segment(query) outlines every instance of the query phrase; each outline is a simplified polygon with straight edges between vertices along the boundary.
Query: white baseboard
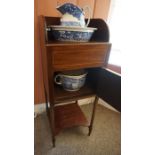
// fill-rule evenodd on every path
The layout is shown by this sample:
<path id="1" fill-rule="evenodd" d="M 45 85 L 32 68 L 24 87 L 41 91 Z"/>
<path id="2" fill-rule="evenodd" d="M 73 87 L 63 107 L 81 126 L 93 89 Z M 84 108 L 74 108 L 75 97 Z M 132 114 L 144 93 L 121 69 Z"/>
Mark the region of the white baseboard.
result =
<path id="1" fill-rule="evenodd" d="M 43 104 L 38 104 L 34 105 L 34 111 L 36 115 L 43 113 L 46 109 L 45 103 L 41 103 Z M 78 100 L 78 104 L 81 105 L 89 104 L 93 102 L 94 101 L 94 97 L 89 98 L 80 100 Z M 104 101 L 100 99 L 99 100 L 98 104 L 99 104 L 106 107 L 111 110 L 118 112 L 118 111 L 111 106 L 107 103 Z M 67 103 L 61 103 L 63 104 L 58 104 L 60 105 L 69 104 Z"/>
<path id="2" fill-rule="evenodd" d="M 42 104 L 35 104 L 34 107 L 34 113 L 36 114 L 40 114 L 44 112 L 46 108 L 46 107 L 45 103 L 40 103 Z"/>
<path id="3" fill-rule="evenodd" d="M 99 104 L 106 107 L 107 108 L 113 111 L 118 112 L 118 111 L 106 102 L 100 99 L 99 100 L 98 104 Z"/>

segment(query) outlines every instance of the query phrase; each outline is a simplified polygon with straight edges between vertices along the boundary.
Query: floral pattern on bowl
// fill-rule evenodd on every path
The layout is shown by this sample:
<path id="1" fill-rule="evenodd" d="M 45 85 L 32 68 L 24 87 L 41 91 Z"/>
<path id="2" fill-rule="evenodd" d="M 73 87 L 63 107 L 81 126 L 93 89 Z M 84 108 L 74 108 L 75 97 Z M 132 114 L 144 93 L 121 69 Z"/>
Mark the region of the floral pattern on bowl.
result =
<path id="1" fill-rule="evenodd" d="M 88 42 L 91 38 L 93 34 L 96 29 L 97 28 L 92 28 L 88 27 L 90 28 L 84 27 L 86 28 L 78 27 L 71 27 L 57 26 L 51 25 L 53 36 L 54 36 L 56 40 L 63 41 L 69 41 L 76 42 L 74 41 L 83 42 Z"/>
<path id="2" fill-rule="evenodd" d="M 53 34 L 57 40 L 62 41 L 77 41 L 86 42 L 90 40 L 92 36 L 93 32 L 82 32 L 68 31 L 59 30 L 55 30 L 54 29 Z"/>

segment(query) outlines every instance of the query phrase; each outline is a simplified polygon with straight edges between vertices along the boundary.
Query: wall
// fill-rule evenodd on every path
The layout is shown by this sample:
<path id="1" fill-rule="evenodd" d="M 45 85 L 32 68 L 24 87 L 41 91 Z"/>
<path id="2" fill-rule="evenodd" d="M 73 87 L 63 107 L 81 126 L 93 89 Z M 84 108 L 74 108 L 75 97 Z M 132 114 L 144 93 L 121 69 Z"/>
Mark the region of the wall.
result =
<path id="1" fill-rule="evenodd" d="M 43 81 L 42 74 L 40 59 L 40 53 L 39 34 L 38 19 L 39 15 L 52 16 L 61 16 L 61 14 L 55 9 L 58 4 L 62 4 L 66 2 L 70 2 L 76 4 L 81 7 L 88 5 L 91 7 L 92 11 L 92 17 L 95 18 L 101 18 L 105 20 L 107 19 L 108 15 L 109 8 L 110 4 L 110 0 L 34 0 L 34 72 L 35 70 L 34 75 L 34 100 L 35 104 L 39 103 L 43 103 L 45 102 L 44 95 Z M 87 18 L 87 13 L 86 16 Z"/>

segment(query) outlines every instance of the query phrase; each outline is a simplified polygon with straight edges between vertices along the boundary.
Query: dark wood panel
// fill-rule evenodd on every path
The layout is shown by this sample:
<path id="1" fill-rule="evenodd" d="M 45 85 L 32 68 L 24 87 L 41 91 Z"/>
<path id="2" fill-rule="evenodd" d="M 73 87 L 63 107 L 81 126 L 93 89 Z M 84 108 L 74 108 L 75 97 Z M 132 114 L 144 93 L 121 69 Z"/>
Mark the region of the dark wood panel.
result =
<path id="1" fill-rule="evenodd" d="M 118 75 L 105 69 L 101 69 L 103 68 L 99 69 L 98 70 L 99 73 L 98 82 L 97 95 L 102 99 L 119 111 L 121 111 L 121 76 Z"/>

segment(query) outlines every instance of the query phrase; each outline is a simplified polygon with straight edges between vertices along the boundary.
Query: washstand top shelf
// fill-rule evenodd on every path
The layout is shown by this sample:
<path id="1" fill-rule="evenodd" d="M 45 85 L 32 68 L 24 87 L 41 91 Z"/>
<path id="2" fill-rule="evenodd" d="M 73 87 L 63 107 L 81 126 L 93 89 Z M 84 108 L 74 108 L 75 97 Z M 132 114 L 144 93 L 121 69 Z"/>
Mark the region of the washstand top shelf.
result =
<path id="1" fill-rule="evenodd" d="M 107 44 L 111 44 L 109 42 L 97 41 L 82 42 L 69 42 L 57 41 L 54 40 L 46 42 L 46 46 L 48 47 L 49 46 L 68 46 L 81 45 L 79 46 L 84 45 L 96 45 Z"/>
<path id="2" fill-rule="evenodd" d="M 110 36 L 108 25 L 106 23 L 103 19 L 96 18 L 94 19 L 90 19 L 90 23 L 89 23 L 88 27 L 93 27 L 98 29 L 94 32 L 92 37 L 90 41 L 88 42 L 79 42 L 81 43 L 76 42 L 76 44 L 91 44 L 98 43 L 109 42 Z M 45 39 L 46 45 L 55 44 L 59 45 L 60 44 L 64 44 L 62 45 L 68 44 L 66 45 L 75 44 L 74 42 L 71 43 L 55 41 L 55 39 L 53 35 L 52 30 L 48 30 L 51 25 L 60 25 L 60 17 L 54 17 L 42 16 L 43 24 L 44 22 L 45 32 Z M 86 21 L 87 23 L 87 18 Z"/>

